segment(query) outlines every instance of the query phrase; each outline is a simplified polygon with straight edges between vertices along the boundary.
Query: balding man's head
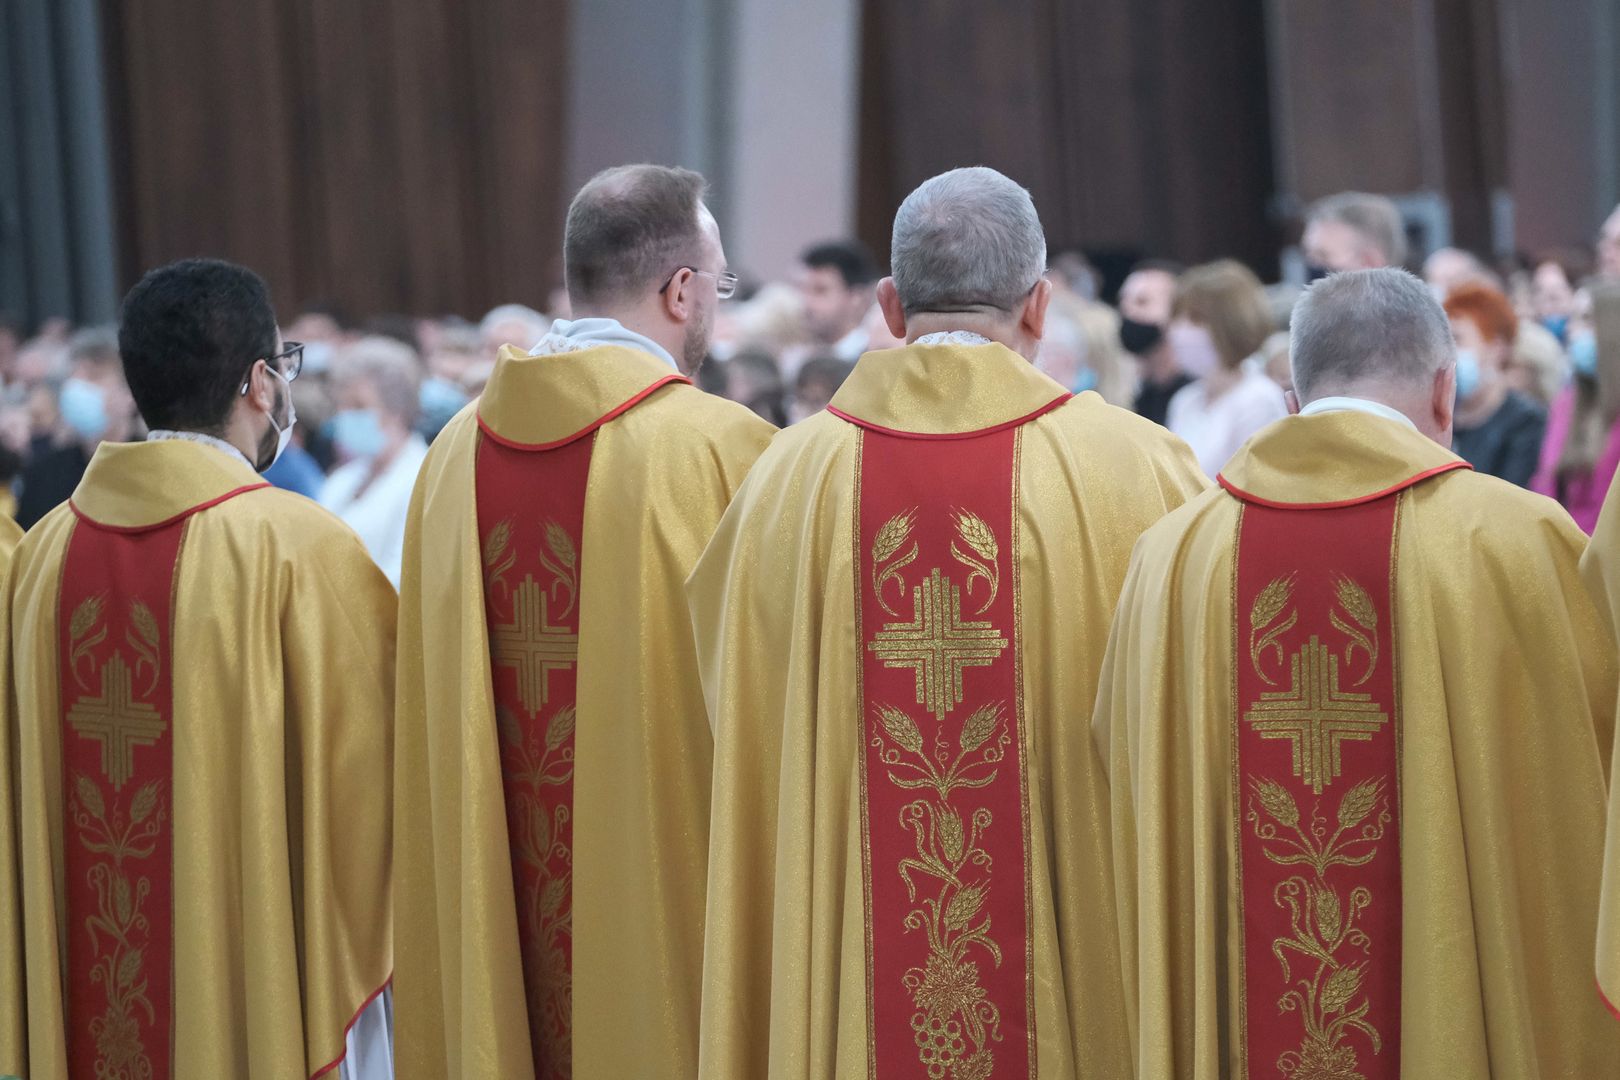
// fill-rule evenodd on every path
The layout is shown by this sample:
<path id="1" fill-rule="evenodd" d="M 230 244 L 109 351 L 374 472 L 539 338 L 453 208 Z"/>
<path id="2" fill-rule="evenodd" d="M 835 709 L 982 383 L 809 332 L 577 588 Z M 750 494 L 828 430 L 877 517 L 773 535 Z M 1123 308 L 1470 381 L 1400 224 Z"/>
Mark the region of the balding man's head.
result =
<path id="1" fill-rule="evenodd" d="M 1030 358 L 1037 352 L 1051 286 L 1043 280 L 1047 247 L 1039 218 L 1028 191 L 1000 173 L 984 166 L 952 170 L 924 182 L 905 199 L 895 217 L 891 249 L 892 277 L 879 285 L 879 300 L 893 333 L 911 340 L 919 335 L 906 330 L 970 329 L 998 340 Z"/>
<path id="2" fill-rule="evenodd" d="M 570 205 L 566 221 L 564 245 L 566 285 L 575 309 L 617 303 L 659 286 L 663 277 L 682 265 L 701 261 L 705 239 L 703 199 L 706 185 L 701 175 L 686 169 L 642 164 L 611 168 L 596 175 L 581 188 Z"/>
<path id="3" fill-rule="evenodd" d="M 1346 192 L 1320 199 L 1307 210 L 1303 245 L 1307 262 L 1314 267 L 1331 272 L 1403 265 L 1408 248 L 1399 207 L 1386 197 L 1358 192 Z"/>
<path id="4" fill-rule="evenodd" d="M 1448 440 L 1456 354 L 1448 317 L 1422 281 L 1400 269 L 1384 268 L 1335 274 L 1310 285 L 1296 305 L 1291 320 L 1291 362 L 1295 392 L 1302 403 L 1333 395 L 1371 398 L 1400 409 L 1437 441 L 1442 427 Z M 1444 399 L 1444 418 L 1429 414 Z"/>

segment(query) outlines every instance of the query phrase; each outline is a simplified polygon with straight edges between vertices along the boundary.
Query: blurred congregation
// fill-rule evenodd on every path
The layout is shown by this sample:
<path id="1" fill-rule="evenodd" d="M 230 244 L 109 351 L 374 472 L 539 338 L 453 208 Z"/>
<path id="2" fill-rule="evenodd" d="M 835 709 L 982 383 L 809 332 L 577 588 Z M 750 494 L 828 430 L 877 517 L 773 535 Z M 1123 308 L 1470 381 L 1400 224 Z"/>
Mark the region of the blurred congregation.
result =
<path id="1" fill-rule="evenodd" d="M 1459 351 L 1455 451 L 1477 470 L 1556 498 L 1589 532 L 1620 461 L 1620 208 L 1598 226 L 1591 246 L 1553 249 L 1498 264 L 1452 246 L 1414 258 L 1396 204 L 1379 196 L 1352 192 L 1321 199 L 1307 214 L 1300 243 L 1310 280 L 1335 271 L 1413 263 L 1449 316 Z M 1250 436 L 1287 413 L 1289 317 L 1299 286 L 1264 282 L 1237 260 L 1225 259 L 1188 267 L 1166 259 L 1146 259 L 1110 284 L 1080 252 L 1069 250 L 1050 259 L 1054 298 L 1037 367 L 1075 393 L 1090 391 L 1167 427 L 1188 442 L 1212 478 Z M 457 412 L 480 393 L 503 345 L 531 349 L 568 310 L 567 294 L 557 289 L 544 313 L 514 302 L 494 307 L 478 321 L 397 314 L 355 321 L 336 305 L 304 304 L 283 327 L 284 340 L 302 344 L 302 377 L 291 385 L 297 421 L 289 449 L 266 475 L 273 484 L 319 501 L 351 526 L 397 586 L 410 496 L 432 439 Z M 691 375 L 708 392 L 739 402 L 780 428 L 822 411 L 864 352 L 896 346 L 873 297 L 885 269 L 859 240 L 838 238 L 807 245 L 790 280 L 741 281 L 716 318 L 709 354 Z M 73 327 L 57 319 L 35 327 L 0 322 L 0 473 L 10 512 L 25 530 L 72 494 L 100 441 L 137 441 L 146 435 L 122 375 L 115 326 Z"/>

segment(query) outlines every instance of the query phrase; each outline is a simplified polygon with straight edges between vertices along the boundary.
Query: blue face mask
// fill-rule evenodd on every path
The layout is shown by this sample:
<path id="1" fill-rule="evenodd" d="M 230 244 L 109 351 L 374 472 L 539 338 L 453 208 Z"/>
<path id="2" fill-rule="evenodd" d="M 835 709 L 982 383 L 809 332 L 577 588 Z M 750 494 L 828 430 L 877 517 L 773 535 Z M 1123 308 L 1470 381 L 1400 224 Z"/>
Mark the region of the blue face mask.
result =
<path id="1" fill-rule="evenodd" d="M 340 454 L 349 459 L 369 460 L 381 454 L 386 446 L 386 435 L 375 410 L 350 409 L 336 413 L 331 420 L 331 437 Z"/>
<path id="2" fill-rule="evenodd" d="M 1541 325 L 1555 336 L 1561 344 L 1566 344 L 1569 319 L 1568 316 L 1547 316 L 1540 319 Z"/>
<path id="3" fill-rule="evenodd" d="M 105 395 L 101 389 L 90 383 L 78 378 L 70 378 L 62 384 L 59 395 L 59 407 L 62 418 L 75 433 L 86 440 L 100 439 L 106 432 L 109 426 Z"/>
<path id="4" fill-rule="evenodd" d="M 1589 378 L 1596 378 L 1598 357 L 1595 337 L 1590 334 L 1582 334 L 1570 342 L 1568 352 L 1573 370 L 1579 375 Z"/>
<path id="5" fill-rule="evenodd" d="M 1084 368 L 1079 371 L 1070 390 L 1077 395 L 1095 389 L 1097 385 L 1097 378 L 1095 372 L 1088 368 Z"/>
<path id="6" fill-rule="evenodd" d="M 1469 349 L 1459 349 L 1457 353 L 1456 372 L 1456 392 L 1459 400 L 1464 400 L 1470 397 L 1479 389 L 1482 377 L 1479 362 L 1474 352 Z"/>
<path id="7" fill-rule="evenodd" d="M 435 431 L 441 430 L 470 399 L 458 384 L 441 377 L 432 377 L 422 383 L 419 397 L 423 426 Z"/>

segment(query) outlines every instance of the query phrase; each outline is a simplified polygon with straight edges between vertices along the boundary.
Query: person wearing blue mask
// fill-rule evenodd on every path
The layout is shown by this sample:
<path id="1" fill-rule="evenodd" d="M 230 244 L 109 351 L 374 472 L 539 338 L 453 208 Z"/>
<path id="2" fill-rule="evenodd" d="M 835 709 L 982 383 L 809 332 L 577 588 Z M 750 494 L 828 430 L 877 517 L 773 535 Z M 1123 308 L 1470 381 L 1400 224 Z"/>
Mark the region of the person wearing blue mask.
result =
<path id="1" fill-rule="evenodd" d="M 1495 476 L 1522 487 L 1528 486 L 1536 469 L 1546 424 L 1546 409 L 1510 386 L 1509 374 L 1519 323 L 1509 300 L 1497 290 L 1484 284 L 1468 283 L 1453 289 L 1444 303 L 1457 345 L 1457 398 L 1453 450 L 1480 472 Z"/>
<path id="2" fill-rule="evenodd" d="M 57 431 L 42 452 L 37 452 L 20 474 L 17 522 L 26 530 L 70 496 L 81 479 L 97 446 L 104 441 L 120 442 L 131 437 L 136 412 L 122 373 L 116 336 L 110 329 L 95 328 L 80 331 L 68 342 L 69 376 L 61 385 L 56 396 L 60 420 Z"/>
<path id="3" fill-rule="evenodd" d="M 421 407 L 421 364 L 415 351 L 400 342 L 380 337 L 367 337 L 339 351 L 334 360 L 333 385 L 337 411 L 329 425 L 330 436 L 341 463 L 323 485 L 318 501 L 354 528 L 378 565 L 398 588 L 407 514 L 415 482 L 427 453 L 427 442 L 414 430 Z"/>
<path id="4" fill-rule="evenodd" d="M 1590 533 L 1595 528 L 1606 492 L 1620 465 L 1620 384 L 1615 365 L 1620 356 L 1620 284 L 1603 283 L 1590 287 L 1591 318 L 1578 317 L 1571 325 L 1569 356 L 1572 372 L 1571 382 L 1552 403 L 1539 465 L 1530 487 L 1558 500 L 1582 528 Z M 1588 299 L 1587 290 L 1583 290 L 1579 300 Z"/>
<path id="5" fill-rule="evenodd" d="M 1591 259 L 1578 249 L 1559 249 L 1544 253 L 1535 259 L 1531 288 L 1531 305 L 1534 318 L 1554 335 L 1561 345 L 1568 346 L 1570 321 L 1576 310 L 1576 293 L 1581 281 L 1591 274 Z"/>

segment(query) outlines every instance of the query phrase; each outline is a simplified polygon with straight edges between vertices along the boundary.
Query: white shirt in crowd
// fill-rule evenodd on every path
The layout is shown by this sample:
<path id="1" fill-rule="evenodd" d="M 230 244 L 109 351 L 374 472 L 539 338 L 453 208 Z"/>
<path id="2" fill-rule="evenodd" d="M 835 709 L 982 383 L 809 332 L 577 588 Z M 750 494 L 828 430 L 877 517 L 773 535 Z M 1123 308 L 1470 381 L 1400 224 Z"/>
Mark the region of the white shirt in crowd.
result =
<path id="1" fill-rule="evenodd" d="M 1241 446 L 1260 429 L 1288 415 L 1283 390 L 1267 376 L 1245 366 L 1237 383 L 1212 400 L 1207 396 L 1207 381 L 1202 379 L 1183 388 L 1173 396 L 1168 408 L 1167 427 L 1189 444 L 1206 474 L 1213 478 Z"/>
<path id="2" fill-rule="evenodd" d="M 415 483 L 428 451 L 427 443 L 418 435 L 413 433 L 386 469 L 361 491 L 373 464 L 367 460 L 356 460 L 339 467 L 328 477 L 320 492 L 319 503 L 338 516 L 355 531 L 373 559 L 397 589 L 400 580 L 406 520 Z"/>

